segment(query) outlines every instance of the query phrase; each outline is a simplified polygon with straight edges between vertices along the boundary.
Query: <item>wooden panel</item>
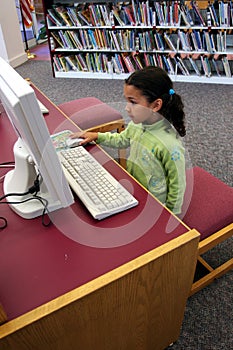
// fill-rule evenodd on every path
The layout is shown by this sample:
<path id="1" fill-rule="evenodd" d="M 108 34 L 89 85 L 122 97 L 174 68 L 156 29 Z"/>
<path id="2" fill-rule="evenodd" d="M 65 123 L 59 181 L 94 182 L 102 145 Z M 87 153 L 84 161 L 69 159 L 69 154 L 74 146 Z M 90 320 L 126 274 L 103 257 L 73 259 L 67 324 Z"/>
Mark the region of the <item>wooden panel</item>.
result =
<path id="1" fill-rule="evenodd" d="M 162 350 L 172 342 L 178 339 L 183 318 L 186 301 L 192 284 L 196 263 L 199 234 L 193 230 L 169 242 L 73 291 L 62 296 L 43 306 L 0 327 L 0 350 L 25 350 L 32 349 L 55 350 L 77 349 L 84 350 L 130 350 Z"/>

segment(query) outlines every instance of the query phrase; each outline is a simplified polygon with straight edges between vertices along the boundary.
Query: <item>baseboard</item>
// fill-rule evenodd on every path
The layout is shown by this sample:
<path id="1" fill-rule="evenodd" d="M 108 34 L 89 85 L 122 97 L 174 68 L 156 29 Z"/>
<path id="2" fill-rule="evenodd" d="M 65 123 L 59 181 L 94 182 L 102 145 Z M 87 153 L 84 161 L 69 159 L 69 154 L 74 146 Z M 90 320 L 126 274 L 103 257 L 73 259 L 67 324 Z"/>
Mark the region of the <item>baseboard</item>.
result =
<path id="1" fill-rule="evenodd" d="M 24 52 L 23 53 L 19 55 L 9 59 L 8 57 L 9 63 L 13 68 L 14 68 L 19 66 L 24 63 L 28 60 L 27 54 L 28 53 Z"/>
<path id="2" fill-rule="evenodd" d="M 29 49 L 36 46 L 37 44 L 36 38 L 31 38 L 31 39 L 27 41 L 27 44 Z M 26 46 L 25 42 L 24 41 L 24 45 L 25 51 L 27 49 Z"/>

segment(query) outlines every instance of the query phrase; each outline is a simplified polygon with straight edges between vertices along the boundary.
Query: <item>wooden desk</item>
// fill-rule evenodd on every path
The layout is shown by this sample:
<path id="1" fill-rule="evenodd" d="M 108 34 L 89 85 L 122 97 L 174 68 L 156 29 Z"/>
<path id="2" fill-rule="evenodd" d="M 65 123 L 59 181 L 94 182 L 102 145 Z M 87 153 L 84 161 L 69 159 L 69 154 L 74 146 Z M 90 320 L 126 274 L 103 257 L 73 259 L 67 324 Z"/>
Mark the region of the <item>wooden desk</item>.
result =
<path id="1" fill-rule="evenodd" d="M 179 337 L 186 301 L 192 284 L 196 261 L 199 234 L 194 230 L 190 230 L 150 195 L 116 163 L 112 160 L 97 146 L 90 146 L 89 150 L 118 180 L 123 182 L 139 200 L 139 206 L 99 222 L 95 221 L 78 200 L 69 208 L 56 211 L 52 216 L 54 224 L 46 228 L 41 225 L 41 218 L 30 220 L 20 218 L 6 205 L 1 205 L 1 215 L 8 219 L 8 227 L 0 233 L 0 301 L 8 317 L 8 321 L 0 327 L 0 350 L 26 350 L 30 349 L 53 350 L 59 349 L 102 350 L 159 350 L 165 348 Z M 39 98 L 51 111 L 45 118 L 51 133 L 58 130 L 73 127 L 60 111 L 35 88 Z M 12 160 L 12 145 L 16 139 L 5 115 L 0 118 L 0 135 L 4 146 L 0 158 L 1 162 Z"/>

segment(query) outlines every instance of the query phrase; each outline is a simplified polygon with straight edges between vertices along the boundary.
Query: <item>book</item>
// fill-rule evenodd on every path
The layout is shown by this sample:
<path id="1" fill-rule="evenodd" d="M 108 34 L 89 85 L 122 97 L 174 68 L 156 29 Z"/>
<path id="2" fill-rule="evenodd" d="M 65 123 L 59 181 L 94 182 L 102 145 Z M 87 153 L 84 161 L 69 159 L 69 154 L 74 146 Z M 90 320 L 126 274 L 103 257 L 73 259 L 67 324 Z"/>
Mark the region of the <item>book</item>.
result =
<path id="1" fill-rule="evenodd" d="M 190 56 L 188 57 L 190 64 L 191 62 L 191 65 L 197 76 L 201 76 L 201 73 L 197 65 L 195 60 L 191 57 Z"/>
<path id="2" fill-rule="evenodd" d="M 71 31 L 64 31 L 63 34 L 67 43 L 69 49 L 73 49 L 77 47 L 76 46 L 75 42 L 73 42 L 73 38 L 71 33 L 69 32 Z"/>
<path id="3" fill-rule="evenodd" d="M 211 69 L 208 58 L 203 56 L 202 54 L 201 57 L 200 55 L 203 70 L 206 77 L 210 77 L 212 75 L 211 70 Z"/>
<path id="4" fill-rule="evenodd" d="M 181 2 L 181 4 L 178 4 L 179 11 L 180 17 L 180 25 L 182 24 L 182 20 L 183 22 L 186 26 L 193 26 L 194 24 L 193 20 L 187 7 L 188 6 L 184 6 Z"/>
<path id="5" fill-rule="evenodd" d="M 62 48 L 64 48 L 64 45 L 58 33 L 57 35 L 57 32 L 53 32 L 51 31 L 50 33 L 53 37 L 56 43 Z"/>
<path id="6" fill-rule="evenodd" d="M 141 22 L 138 17 L 138 3 L 136 4 L 134 0 L 132 0 L 132 9 L 135 21 L 135 24 L 138 25 L 141 23 Z"/>
<path id="7" fill-rule="evenodd" d="M 83 49 L 83 47 L 79 37 L 79 32 L 75 31 L 70 31 L 68 32 L 70 37 L 73 42 L 74 48 L 79 49 Z"/>
<path id="8" fill-rule="evenodd" d="M 215 8 L 213 4 L 209 4 L 209 7 L 208 8 L 210 13 L 211 21 L 215 27 L 218 27 L 219 25 L 219 21 Z"/>
<path id="9" fill-rule="evenodd" d="M 125 64 L 127 71 L 128 72 L 130 73 L 135 71 L 134 65 L 133 64 L 131 60 L 129 55 L 125 54 L 122 54 L 122 58 Z"/>
<path id="10" fill-rule="evenodd" d="M 62 40 L 63 46 L 63 48 L 69 48 L 69 45 L 64 35 L 64 31 L 60 30 L 59 29 L 58 34 L 59 35 L 61 42 Z"/>
<path id="11" fill-rule="evenodd" d="M 165 48 L 164 47 L 163 39 L 162 38 L 162 34 L 158 32 L 157 31 L 154 35 L 154 39 L 157 47 L 157 50 L 162 51 L 164 51 Z"/>
<path id="12" fill-rule="evenodd" d="M 230 17 L 228 13 L 228 3 L 226 3 L 223 1 L 219 1 L 219 22 L 220 26 L 229 26 L 230 24 Z"/>
<path id="13" fill-rule="evenodd" d="M 182 67 L 182 73 L 185 75 L 190 75 L 188 68 L 186 66 L 185 61 L 178 56 L 177 55 L 177 61 L 180 63 L 180 67 Z"/>
<path id="14" fill-rule="evenodd" d="M 103 36 L 101 31 L 97 29 L 96 28 L 93 32 L 94 37 L 96 42 L 97 48 L 105 48 L 105 42 L 104 44 Z"/>
<path id="15" fill-rule="evenodd" d="M 110 13 L 109 8 L 105 5 L 98 5 L 101 13 L 102 15 L 103 21 L 103 25 L 110 26 L 111 24 L 110 17 Z"/>
<path id="16" fill-rule="evenodd" d="M 176 66 L 175 70 L 177 74 L 179 68 L 179 70 L 183 75 L 189 75 L 189 71 L 188 70 L 184 64 L 182 60 L 179 56 L 174 56 L 174 58 L 173 58 L 176 65 Z"/>
<path id="17" fill-rule="evenodd" d="M 48 27 L 56 25 L 54 26 L 61 26 L 61 24 L 60 24 L 49 14 L 47 14 L 46 17 L 47 22 L 48 26 Z"/>
<path id="18" fill-rule="evenodd" d="M 79 11 L 78 10 L 77 15 L 80 20 L 82 25 L 92 26 L 92 25 L 89 14 L 88 15 L 88 11 Z"/>
<path id="19" fill-rule="evenodd" d="M 170 56 L 167 56 L 167 62 L 169 66 L 169 74 L 175 75 L 175 71 L 174 66 L 172 60 Z"/>
<path id="20" fill-rule="evenodd" d="M 191 51 L 190 43 L 187 36 L 186 37 L 186 33 L 180 30 L 178 30 L 178 37 L 179 37 L 182 48 L 185 51 Z"/>
<path id="21" fill-rule="evenodd" d="M 196 51 L 203 51 L 203 47 L 201 38 L 200 31 L 192 29 L 194 30 L 192 31 L 191 35 Z"/>
<path id="22" fill-rule="evenodd" d="M 112 58 L 113 68 L 113 69 L 116 74 L 119 74 L 124 73 L 124 69 L 121 57 L 121 55 L 116 53 Z"/>
<path id="23" fill-rule="evenodd" d="M 76 60 L 72 57 L 74 56 L 64 56 L 68 64 L 71 69 L 72 70 L 77 71 Z"/>
<path id="24" fill-rule="evenodd" d="M 123 6 L 123 8 L 125 12 L 129 22 L 132 26 L 136 24 L 136 21 L 134 15 L 133 10 L 131 5 L 127 5 L 129 6 Z"/>
<path id="25" fill-rule="evenodd" d="M 210 33 L 205 31 L 203 34 L 203 37 L 205 41 L 205 47 L 204 47 L 206 50 L 207 51 L 210 53 L 213 53 L 217 50 L 215 50 L 211 35 L 209 34 Z"/>
<path id="26" fill-rule="evenodd" d="M 68 72 L 70 70 L 66 60 L 64 56 L 60 55 L 58 57 L 60 61 L 63 68 L 64 73 L 65 72 Z"/>
<path id="27" fill-rule="evenodd" d="M 116 35 L 116 31 L 112 31 L 110 32 L 110 36 L 112 39 L 111 41 L 112 45 L 112 49 L 115 50 L 120 51 L 120 48 L 118 40 Z"/>
<path id="28" fill-rule="evenodd" d="M 113 27 L 115 24 L 114 17 L 116 20 L 118 25 L 123 26 L 126 24 L 121 18 L 118 12 L 118 8 L 114 6 L 113 5 L 112 10 L 111 12 L 113 21 L 112 23 Z"/>
<path id="29" fill-rule="evenodd" d="M 132 53 L 132 57 L 135 63 L 137 68 L 139 69 L 143 69 L 143 64 L 141 60 L 139 55 L 135 53 Z"/>
<path id="30" fill-rule="evenodd" d="M 79 19 L 77 15 L 76 8 L 77 7 L 67 7 L 67 12 L 69 17 L 71 21 L 74 26 L 81 26 L 82 24 Z"/>
<path id="31" fill-rule="evenodd" d="M 105 29 L 104 28 L 101 32 L 102 36 L 103 46 L 104 49 L 108 50 L 110 46 L 110 40 L 109 31 L 108 31 Z"/>
<path id="32" fill-rule="evenodd" d="M 228 78 L 232 77 L 231 69 L 229 63 L 228 59 L 225 55 L 225 57 L 222 57 L 222 61 L 226 77 L 230 77 Z"/>
<path id="33" fill-rule="evenodd" d="M 78 69 L 81 71 L 88 71 L 88 68 L 85 60 L 85 56 L 82 54 L 79 54 L 75 55 L 76 60 Z"/>
<path id="34" fill-rule="evenodd" d="M 68 13 L 67 9 L 63 6 L 62 5 L 60 6 L 55 6 L 54 8 L 57 13 L 62 19 L 65 24 L 65 25 L 70 26 L 74 25 L 73 24 L 68 14 Z"/>
<path id="35" fill-rule="evenodd" d="M 94 25 L 92 26 L 97 26 L 101 25 L 99 15 L 98 17 L 97 11 L 97 7 L 95 5 L 91 4 L 88 7 L 90 11 L 89 11 L 92 24 Z"/>
<path id="36" fill-rule="evenodd" d="M 219 76 L 220 78 L 221 75 L 220 70 L 218 65 L 219 61 L 218 63 L 214 58 L 211 58 L 211 62 L 215 71 L 218 77 Z"/>
<path id="37" fill-rule="evenodd" d="M 205 22 L 202 16 L 198 7 L 198 2 L 193 0 L 190 3 L 191 7 L 192 7 L 195 19 L 195 22 L 201 26 L 205 26 Z"/>
<path id="38" fill-rule="evenodd" d="M 60 61 L 57 55 L 54 55 L 53 58 L 54 67 L 55 71 L 62 72 L 64 71 Z"/>
<path id="39" fill-rule="evenodd" d="M 173 51 L 176 51 L 176 49 L 169 35 L 165 32 L 164 33 L 164 38 L 167 44 L 169 49 Z"/>
<path id="40" fill-rule="evenodd" d="M 58 26 L 63 26 L 65 24 L 62 18 L 59 16 L 58 15 L 54 9 L 48 9 L 47 11 L 49 16 L 48 17 L 50 20 L 54 22 L 54 24 L 56 24 Z"/>
<path id="41" fill-rule="evenodd" d="M 94 31 L 92 29 L 88 29 L 87 31 L 89 39 L 89 42 L 91 46 L 91 48 L 96 49 L 98 49 L 100 47 L 98 42 L 98 45 L 96 39 L 96 38 L 94 34 Z"/>
<path id="42" fill-rule="evenodd" d="M 163 12 L 162 8 L 162 4 L 158 2 L 154 2 L 155 10 L 158 20 L 160 26 L 161 24 L 161 26 L 165 25 L 164 13 Z"/>

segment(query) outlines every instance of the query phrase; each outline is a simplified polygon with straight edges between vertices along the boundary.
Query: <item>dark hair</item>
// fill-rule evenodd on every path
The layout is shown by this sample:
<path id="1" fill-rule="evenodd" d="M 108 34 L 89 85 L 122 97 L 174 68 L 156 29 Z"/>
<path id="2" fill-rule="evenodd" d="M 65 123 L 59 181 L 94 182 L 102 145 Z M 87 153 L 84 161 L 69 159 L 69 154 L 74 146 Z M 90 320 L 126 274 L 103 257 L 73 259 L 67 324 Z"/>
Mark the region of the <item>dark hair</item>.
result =
<path id="1" fill-rule="evenodd" d="M 185 136 L 186 132 L 184 120 L 185 120 L 184 106 L 180 95 L 176 94 L 173 89 L 173 84 L 167 73 L 161 68 L 152 66 L 148 66 L 141 70 L 138 70 L 131 74 L 124 82 L 128 85 L 132 85 L 139 89 L 142 93 L 147 99 L 150 104 L 157 99 L 161 98 L 163 102 L 162 107 L 159 112 L 162 116 L 168 120 L 176 129 L 180 136 Z"/>

